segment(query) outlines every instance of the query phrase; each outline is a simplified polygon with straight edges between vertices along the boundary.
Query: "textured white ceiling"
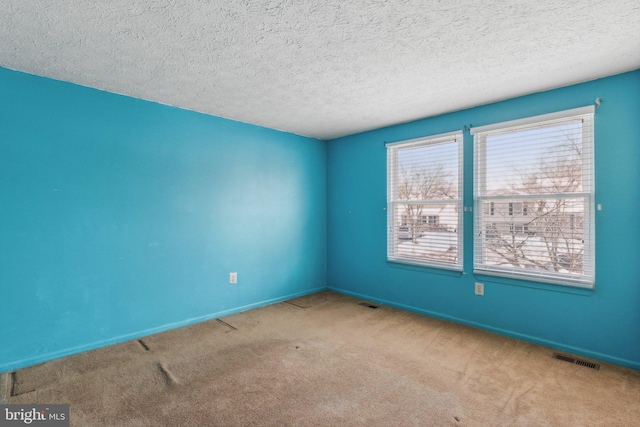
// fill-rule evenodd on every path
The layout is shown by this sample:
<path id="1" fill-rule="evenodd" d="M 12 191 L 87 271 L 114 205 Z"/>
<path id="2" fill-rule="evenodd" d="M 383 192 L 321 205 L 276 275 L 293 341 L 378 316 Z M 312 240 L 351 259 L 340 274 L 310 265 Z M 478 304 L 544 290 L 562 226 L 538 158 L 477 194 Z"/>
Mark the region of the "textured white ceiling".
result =
<path id="1" fill-rule="evenodd" d="M 640 68 L 640 2 L 636 0 L 529 0 L 507 1 L 483 0 L 255 0 L 218 1 L 174 0 L 1 0 L 0 5 L 0 66 L 312 137 L 328 139 Z"/>

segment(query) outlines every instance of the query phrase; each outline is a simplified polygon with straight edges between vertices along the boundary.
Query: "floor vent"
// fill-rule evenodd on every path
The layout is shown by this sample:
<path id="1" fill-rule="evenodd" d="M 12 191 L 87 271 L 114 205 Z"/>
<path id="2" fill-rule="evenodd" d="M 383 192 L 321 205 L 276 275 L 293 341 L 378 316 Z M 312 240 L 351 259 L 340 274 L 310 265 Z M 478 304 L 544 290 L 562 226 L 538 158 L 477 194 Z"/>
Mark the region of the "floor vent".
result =
<path id="1" fill-rule="evenodd" d="M 600 365 L 595 363 L 580 359 L 574 358 L 574 357 L 557 353 L 554 353 L 552 357 L 555 359 L 567 362 L 586 367 L 591 369 L 600 370 Z"/>
<path id="2" fill-rule="evenodd" d="M 366 307 L 373 309 L 376 309 L 380 306 L 365 302 L 359 302 L 358 305 Z"/>

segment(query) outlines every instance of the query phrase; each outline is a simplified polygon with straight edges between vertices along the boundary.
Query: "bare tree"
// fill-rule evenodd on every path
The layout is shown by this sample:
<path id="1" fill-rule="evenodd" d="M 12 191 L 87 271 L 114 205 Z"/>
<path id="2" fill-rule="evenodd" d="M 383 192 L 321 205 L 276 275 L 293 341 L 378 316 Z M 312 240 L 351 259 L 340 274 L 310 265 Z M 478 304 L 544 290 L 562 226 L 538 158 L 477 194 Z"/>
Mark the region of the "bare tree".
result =
<path id="1" fill-rule="evenodd" d="M 486 225 L 486 247 L 493 255 L 494 261 L 499 265 L 508 264 L 518 268 L 550 269 L 557 272 L 564 270 L 572 272 L 581 272 L 583 267 L 584 245 L 584 208 L 572 198 L 542 197 L 538 198 L 524 198 L 517 203 L 509 202 L 508 212 L 505 206 L 493 207 L 492 216 L 497 217 L 495 223 Z M 565 140 L 553 148 L 551 153 L 540 160 L 536 168 L 517 172 L 518 182 L 511 184 L 504 192 L 508 194 L 522 195 L 567 194 L 582 191 L 582 152 L 580 142 L 570 136 L 566 136 Z M 516 218 L 522 222 L 516 224 Z"/>
<path id="2" fill-rule="evenodd" d="M 400 172 L 400 182 L 398 186 L 398 193 L 399 199 L 409 201 L 413 200 L 417 201 L 447 199 L 453 199 L 457 197 L 457 189 L 452 174 L 446 171 L 443 165 L 435 165 L 429 168 L 413 169 L 408 169 L 405 167 L 401 167 Z M 417 239 L 424 227 L 423 215 L 424 205 L 419 203 L 406 203 L 404 206 L 405 212 L 402 217 L 402 224 L 408 227 L 411 234 L 411 239 L 414 244 L 417 243 Z"/>

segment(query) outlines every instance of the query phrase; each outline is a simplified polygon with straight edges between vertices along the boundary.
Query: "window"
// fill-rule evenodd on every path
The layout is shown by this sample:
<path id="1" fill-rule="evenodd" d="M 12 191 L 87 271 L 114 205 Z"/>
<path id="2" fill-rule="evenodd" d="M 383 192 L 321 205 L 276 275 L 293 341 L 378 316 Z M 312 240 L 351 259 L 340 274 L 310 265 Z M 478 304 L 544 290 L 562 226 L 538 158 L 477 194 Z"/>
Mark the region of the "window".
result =
<path id="1" fill-rule="evenodd" d="M 388 194 L 388 226 L 387 245 L 388 261 L 462 270 L 462 217 L 463 213 L 462 198 L 462 131 L 425 138 L 387 144 Z"/>
<path id="2" fill-rule="evenodd" d="M 474 140 L 475 175 L 474 188 L 475 218 L 474 272 L 585 287 L 594 287 L 594 228 L 593 107 L 578 109 L 472 129 Z"/>
<path id="3" fill-rule="evenodd" d="M 510 224 L 510 229 L 511 233 L 521 234 L 524 233 L 528 233 L 528 226 L 529 225 L 520 223 Z"/>

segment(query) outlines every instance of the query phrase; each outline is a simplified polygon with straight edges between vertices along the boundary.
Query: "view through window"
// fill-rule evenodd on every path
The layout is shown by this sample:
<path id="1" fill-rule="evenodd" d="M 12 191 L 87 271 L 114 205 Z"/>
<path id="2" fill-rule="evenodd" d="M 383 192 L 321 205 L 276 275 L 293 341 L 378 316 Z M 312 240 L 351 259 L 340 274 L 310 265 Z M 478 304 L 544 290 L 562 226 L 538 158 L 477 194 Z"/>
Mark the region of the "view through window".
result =
<path id="1" fill-rule="evenodd" d="M 462 140 L 462 131 L 427 138 L 388 144 L 388 259 L 392 261 L 462 270 Z"/>

